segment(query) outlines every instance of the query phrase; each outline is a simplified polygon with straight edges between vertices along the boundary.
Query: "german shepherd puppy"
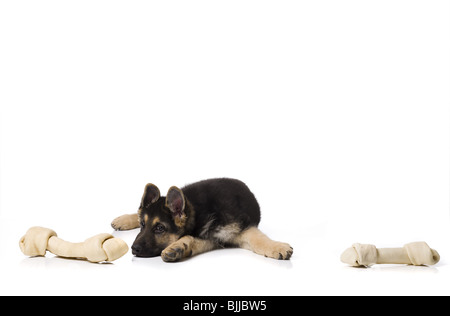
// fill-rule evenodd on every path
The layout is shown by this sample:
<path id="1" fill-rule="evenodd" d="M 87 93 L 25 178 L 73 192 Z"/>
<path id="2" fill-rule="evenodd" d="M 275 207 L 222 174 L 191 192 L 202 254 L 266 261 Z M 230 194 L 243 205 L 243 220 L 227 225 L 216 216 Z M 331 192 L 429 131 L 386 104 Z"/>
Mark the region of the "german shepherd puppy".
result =
<path id="1" fill-rule="evenodd" d="M 214 249 L 228 246 L 245 248 L 263 256 L 278 259 L 290 259 L 294 249 L 288 244 L 271 240 L 257 228 L 260 221 L 260 207 L 254 195 L 244 183 L 234 179 L 221 178 L 201 181 L 186 186 L 181 189 L 174 186 L 169 189 L 166 197 L 160 195 L 159 189 L 154 185 L 150 183 L 146 185 L 137 214 L 130 214 L 121 216 L 113 220 L 112 227 L 117 230 L 127 230 L 140 227 L 140 231 L 131 247 L 133 255 L 140 257 L 152 257 L 160 255 L 165 262 L 174 262 Z"/>

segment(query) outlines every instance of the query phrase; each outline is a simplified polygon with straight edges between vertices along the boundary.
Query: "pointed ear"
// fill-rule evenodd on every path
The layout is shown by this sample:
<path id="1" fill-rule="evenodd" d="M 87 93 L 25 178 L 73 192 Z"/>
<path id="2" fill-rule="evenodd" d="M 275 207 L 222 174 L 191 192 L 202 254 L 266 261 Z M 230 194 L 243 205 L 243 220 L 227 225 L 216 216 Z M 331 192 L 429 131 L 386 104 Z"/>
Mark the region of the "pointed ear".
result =
<path id="1" fill-rule="evenodd" d="M 165 203 L 166 207 L 169 208 L 174 218 L 182 218 L 186 216 L 185 211 L 184 213 L 186 203 L 184 195 L 180 188 L 173 186 L 168 191 Z"/>
<path id="2" fill-rule="evenodd" d="M 152 204 L 156 202 L 160 197 L 160 192 L 158 188 L 154 185 L 150 183 L 148 183 L 145 187 L 144 193 L 141 202 L 140 208 L 147 207 Z"/>

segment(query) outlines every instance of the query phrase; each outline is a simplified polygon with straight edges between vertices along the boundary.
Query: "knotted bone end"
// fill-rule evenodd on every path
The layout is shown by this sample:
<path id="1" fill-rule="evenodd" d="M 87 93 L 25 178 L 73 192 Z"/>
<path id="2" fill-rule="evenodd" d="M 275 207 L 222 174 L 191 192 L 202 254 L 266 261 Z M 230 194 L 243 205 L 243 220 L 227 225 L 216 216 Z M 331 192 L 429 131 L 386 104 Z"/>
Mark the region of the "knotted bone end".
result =
<path id="1" fill-rule="evenodd" d="M 56 232 L 50 229 L 42 227 L 36 226 L 30 228 L 23 237 L 19 240 L 19 246 L 21 250 L 25 255 L 30 256 L 45 256 L 49 239 L 53 236 L 57 236 Z"/>
<path id="2" fill-rule="evenodd" d="M 408 256 L 410 260 L 413 265 L 433 265 L 439 262 L 440 258 L 439 253 L 435 250 L 430 248 L 426 242 L 415 242 L 409 243 L 404 245 L 404 249 L 406 249 Z"/>
<path id="3" fill-rule="evenodd" d="M 377 261 L 377 251 L 374 245 L 367 244 L 363 244 L 355 243 L 351 247 L 346 249 L 341 255 L 341 262 L 357 267 L 360 266 L 369 266 L 375 264 Z"/>
<path id="4" fill-rule="evenodd" d="M 128 250 L 128 245 L 122 240 L 118 238 L 114 238 L 111 234 L 103 233 L 92 237 L 88 239 L 84 243 L 84 247 L 85 255 L 88 261 L 92 262 L 113 261 L 123 256 Z"/>

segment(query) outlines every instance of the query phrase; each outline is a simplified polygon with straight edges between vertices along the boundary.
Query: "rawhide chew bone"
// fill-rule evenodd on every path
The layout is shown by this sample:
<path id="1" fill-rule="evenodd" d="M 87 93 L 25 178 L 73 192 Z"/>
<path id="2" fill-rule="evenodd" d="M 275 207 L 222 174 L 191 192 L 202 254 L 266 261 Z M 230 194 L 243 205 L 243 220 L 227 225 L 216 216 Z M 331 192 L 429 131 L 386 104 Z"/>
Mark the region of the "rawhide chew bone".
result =
<path id="1" fill-rule="evenodd" d="M 433 265 L 440 261 L 440 257 L 437 251 L 431 248 L 424 242 L 413 242 L 405 245 L 401 248 L 377 248 L 373 245 L 369 244 L 362 244 L 356 243 L 342 253 L 341 257 L 341 261 L 352 266 L 369 266 L 375 264 L 398 264 L 421 265 Z"/>
<path id="2" fill-rule="evenodd" d="M 47 250 L 54 254 L 62 257 L 84 259 L 96 263 L 105 261 L 110 262 L 122 257 L 128 250 L 128 246 L 123 240 L 106 233 L 99 234 L 87 239 L 83 242 L 77 243 L 68 242 L 58 238 L 56 233 L 52 230 L 47 228 L 35 226 L 30 228 L 24 236 L 20 239 L 19 244 L 21 251 L 28 256 L 45 256 Z"/>

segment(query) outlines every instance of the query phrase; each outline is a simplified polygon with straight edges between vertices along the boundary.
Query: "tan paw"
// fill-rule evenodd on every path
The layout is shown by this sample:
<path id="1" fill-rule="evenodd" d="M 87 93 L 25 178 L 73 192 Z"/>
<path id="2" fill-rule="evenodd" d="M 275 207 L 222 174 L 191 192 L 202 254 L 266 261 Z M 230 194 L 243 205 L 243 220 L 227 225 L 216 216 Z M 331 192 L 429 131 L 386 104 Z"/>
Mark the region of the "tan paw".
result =
<path id="1" fill-rule="evenodd" d="M 112 221 L 111 226 L 116 230 L 128 230 L 132 229 L 137 228 L 140 226 L 138 220 L 137 214 L 125 214 L 127 215 L 123 215 L 116 218 Z"/>
<path id="2" fill-rule="evenodd" d="M 265 250 L 264 255 L 264 256 L 276 259 L 283 260 L 289 260 L 293 253 L 293 249 L 289 244 L 281 242 L 273 242 L 273 244 Z"/>

